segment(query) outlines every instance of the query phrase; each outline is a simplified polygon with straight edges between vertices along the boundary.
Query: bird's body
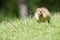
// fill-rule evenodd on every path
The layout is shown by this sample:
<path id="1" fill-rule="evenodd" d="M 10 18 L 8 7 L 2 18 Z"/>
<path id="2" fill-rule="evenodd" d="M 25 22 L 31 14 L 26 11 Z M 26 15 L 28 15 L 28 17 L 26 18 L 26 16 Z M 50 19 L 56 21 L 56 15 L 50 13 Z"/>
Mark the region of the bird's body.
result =
<path id="1" fill-rule="evenodd" d="M 35 14 L 34 13 L 35 19 L 39 22 L 43 22 L 48 21 L 49 24 L 50 20 L 50 13 L 47 8 L 41 7 L 42 8 L 37 8 Z"/>

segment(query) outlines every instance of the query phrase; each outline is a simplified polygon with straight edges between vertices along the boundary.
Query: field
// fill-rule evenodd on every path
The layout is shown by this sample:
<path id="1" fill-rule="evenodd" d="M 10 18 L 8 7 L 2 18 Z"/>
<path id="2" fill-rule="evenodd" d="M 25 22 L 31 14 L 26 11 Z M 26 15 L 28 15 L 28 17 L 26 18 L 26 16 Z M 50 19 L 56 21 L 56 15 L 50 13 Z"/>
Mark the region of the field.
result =
<path id="1" fill-rule="evenodd" d="M 16 18 L 12 19 L 13 18 L 10 18 L 7 20 L 0 22 L 0 40 L 60 40 L 60 14 L 53 14 L 55 15 L 51 15 L 51 21 L 49 25 L 47 22 L 46 22 L 38 24 L 34 18 L 29 18 L 25 20 L 20 20 Z"/>

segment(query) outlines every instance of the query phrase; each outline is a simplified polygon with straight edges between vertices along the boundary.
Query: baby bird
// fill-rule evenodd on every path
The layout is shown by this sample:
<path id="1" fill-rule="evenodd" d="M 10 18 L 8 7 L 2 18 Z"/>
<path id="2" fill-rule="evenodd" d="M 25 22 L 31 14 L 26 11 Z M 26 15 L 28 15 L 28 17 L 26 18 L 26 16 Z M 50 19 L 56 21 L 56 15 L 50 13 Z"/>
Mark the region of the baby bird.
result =
<path id="1" fill-rule="evenodd" d="M 50 13 L 47 8 L 43 7 L 39 8 L 37 8 L 35 13 L 34 16 L 38 23 L 39 22 L 43 22 L 48 21 L 46 22 L 50 23 Z"/>

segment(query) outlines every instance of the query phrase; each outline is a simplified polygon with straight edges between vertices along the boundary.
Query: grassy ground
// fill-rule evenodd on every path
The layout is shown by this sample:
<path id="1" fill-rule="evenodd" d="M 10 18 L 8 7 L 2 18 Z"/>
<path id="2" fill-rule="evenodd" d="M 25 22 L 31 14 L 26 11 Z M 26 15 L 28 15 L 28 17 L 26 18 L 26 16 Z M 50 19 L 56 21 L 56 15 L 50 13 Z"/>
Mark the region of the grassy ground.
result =
<path id="1" fill-rule="evenodd" d="M 24 21 L 17 19 L 9 19 L 5 21 L 2 21 L 0 24 L 0 40 L 60 40 L 60 15 L 58 13 L 57 15 L 55 14 L 51 16 L 51 23 L 49 25 L 47 22 L 39 24 L 32 18 L 33 19 L 29 18 L 28 19 Z"/>

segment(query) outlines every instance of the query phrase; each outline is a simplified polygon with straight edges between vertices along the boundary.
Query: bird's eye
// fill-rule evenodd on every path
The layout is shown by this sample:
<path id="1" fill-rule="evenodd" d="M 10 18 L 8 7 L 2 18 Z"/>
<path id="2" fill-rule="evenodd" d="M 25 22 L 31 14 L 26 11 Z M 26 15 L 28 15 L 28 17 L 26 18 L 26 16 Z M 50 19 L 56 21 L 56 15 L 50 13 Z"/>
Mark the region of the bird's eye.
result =
<path id="1" fill-rule="evenodd" d="M 40 13 L 42 13 L 41 10 Z"/>
<path id="2" fill-rule="evenodd" d="M 43 16 L 41 12 L 39 15 L 39 17 L 42 17 Z"/>

